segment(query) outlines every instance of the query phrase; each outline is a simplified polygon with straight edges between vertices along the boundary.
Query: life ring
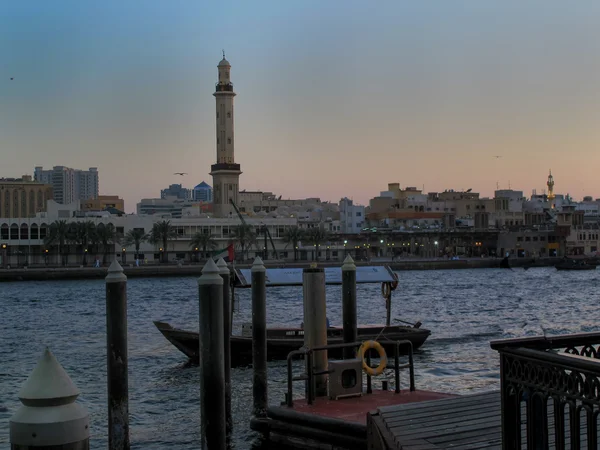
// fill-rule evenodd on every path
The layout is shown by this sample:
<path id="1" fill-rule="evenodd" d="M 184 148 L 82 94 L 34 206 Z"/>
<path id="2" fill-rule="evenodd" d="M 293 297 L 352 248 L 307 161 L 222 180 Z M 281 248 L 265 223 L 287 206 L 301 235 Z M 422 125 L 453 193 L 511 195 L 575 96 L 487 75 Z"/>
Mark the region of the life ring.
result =
<path id="1" fill-rule="evenodd" d="M 384 348 L 378 342 L 373 340 L 369 340 L 364 342 L 360 347 L 358 351 L 357 357 L 362 360 L 362 366 L 364 371 L 368 374 L 372 376 L 380 375 L 384 370 L 387 366 L 387 356 Z M 368 366 L 364 357 L 365 352 L 370 349 L 374 349 L 378 352 L 380 359 L 379 365 L 375 368 Z"/>

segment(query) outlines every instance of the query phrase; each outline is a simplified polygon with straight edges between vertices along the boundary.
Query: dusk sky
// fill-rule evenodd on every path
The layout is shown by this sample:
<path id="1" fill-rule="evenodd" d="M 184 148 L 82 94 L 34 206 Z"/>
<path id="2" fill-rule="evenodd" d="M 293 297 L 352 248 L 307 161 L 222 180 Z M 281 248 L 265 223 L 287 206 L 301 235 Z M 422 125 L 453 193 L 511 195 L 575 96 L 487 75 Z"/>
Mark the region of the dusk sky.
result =
<path id="1" fill-rule="evenodd" d="M 235 89 L 235 161 L 241 164 L 240 189 L 271 191 L 286 198 L 315 197 L 336 202 L 345 195 L 364 205 L 392 182 L 433 191 L 470 189 L 490 197 L 498 186 L 541 193 L 550 168 L 559 193 L 600 197 L 598 178 L 600 129 L 600 1 L 389 1 L 241 1 L 237 2 L 157 1 L 4 1 L 0 4 L 0 178 L 32 174 L 34 166 L 99 167 L 101 194 L 120 194 L 131 213 L 141 197 L 159 197 L 160 189 L 179 181 L 189 188 L 204 180 L 211 184 L 210 164 L 215 162 L 215 86 L 221 49 L 225 49 Z M 189 172 L 182 179 L 172 172 Z"/>

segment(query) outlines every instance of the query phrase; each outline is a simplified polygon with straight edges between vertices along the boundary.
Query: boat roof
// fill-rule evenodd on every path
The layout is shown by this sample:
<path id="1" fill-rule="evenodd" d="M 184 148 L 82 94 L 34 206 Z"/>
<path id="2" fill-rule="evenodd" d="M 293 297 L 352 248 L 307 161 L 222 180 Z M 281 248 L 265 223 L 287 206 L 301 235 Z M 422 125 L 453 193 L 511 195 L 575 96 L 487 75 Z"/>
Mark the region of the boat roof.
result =
<path id="1" fill-rule="evenodd" d="M 303 268 L 266 268 L 266 287 L 285 286 L 303 286 Z M 391 282 L 398 280 L 392 270 L 387 266 L 358 266 L 356 269 L 356 280 L 357 284 Z M 341 267 L 324 267 L 326 285 L 342 285 L 342 272 Z M 234 270 L 236 278 L 236 287 L 251 287 L 251 269 L 236 269 Z"/>

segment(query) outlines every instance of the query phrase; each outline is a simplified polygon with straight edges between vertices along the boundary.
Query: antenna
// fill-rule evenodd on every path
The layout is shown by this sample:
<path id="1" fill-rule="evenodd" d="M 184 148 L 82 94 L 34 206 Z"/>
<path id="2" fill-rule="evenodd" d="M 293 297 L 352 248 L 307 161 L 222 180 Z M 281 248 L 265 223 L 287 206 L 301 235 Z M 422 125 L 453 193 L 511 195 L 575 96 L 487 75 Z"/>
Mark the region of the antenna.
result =
<path id="1" fill-rule="evenodd" d="M 497 180 L 496 185 L 496 189 L 499 190 L 499 183 Z"/>
<path id="2" fill-rule="evenodd" d="M 511 189 L 510 179 L 508 182 L 508 188 Z"/>
<path id="3" fill-rule="evenodd" d="M 222 49 L 223 59 L 225 59 L 225 53 L 224 49 Z"/>

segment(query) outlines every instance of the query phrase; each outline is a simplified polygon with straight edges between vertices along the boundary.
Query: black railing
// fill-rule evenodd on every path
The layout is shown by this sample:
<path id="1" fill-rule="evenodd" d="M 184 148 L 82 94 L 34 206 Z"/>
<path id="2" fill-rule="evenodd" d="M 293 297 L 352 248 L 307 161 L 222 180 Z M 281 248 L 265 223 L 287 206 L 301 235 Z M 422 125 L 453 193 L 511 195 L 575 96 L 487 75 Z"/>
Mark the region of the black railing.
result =
<path id="1" fill-rule="evenodd" d="M 217 83 L 216 86 L 216 92 L 233 92 L 233 85 L 232 83 L 224 84 Z"/>
<path id="2" fill-rule="evenodd" d="M 499 352 L 500 356 L 502 433 L 504 449 L 547 449 L 552 445 L 555 449 L 578 448 L 598 449 L 598 435 L 600 408 L 600 333 L 584 333 L 552 337 L 539 337 L 493 341 L 490 346 Z"/>
<path id="3" fill-rule="evenodd" d="M 290 352 L 287 357 L 287 389 L 286 398 L 284 403 L 289 407 L 293 407 L 293 381 L 306 381 L 306 400 L 308 404 L 312 404 L 315 399 L 315 376 L 332 373 L 330 371 L 314 372 L 313 363 L 313 353 L 320 351 L 335 349 L 339 349 L 351 347 L 358 348 L 364 342 L 354 342 L 350 343 L 333 344 L 320 347 L 310 348 L 303 347 L 298 350 Z M 385 366 L 388 369 L 393 369 L 395 377 L 395 393 L 400 393 L 400 370 L 409 368 L 409 374 L 410 392 L 415 391 L 415 386 L 413 356 L 413 346 L 411 341 L 407 340 L 400 340 L 398 341 L 393 341 L 394 347 L 394 364 Z M 293 374 L 292 363 L 295 356 L 304 356 L 306 369 L 304 374 L 294 377 Z M 404 364 L 400 364 L 400 346 L 408 346 L 408 363 Z M 367 393 L 371 393 L 371 376 L 367 374 Z M 366 353 L 365 358 L 370 368 L 370 357 Z"/>

